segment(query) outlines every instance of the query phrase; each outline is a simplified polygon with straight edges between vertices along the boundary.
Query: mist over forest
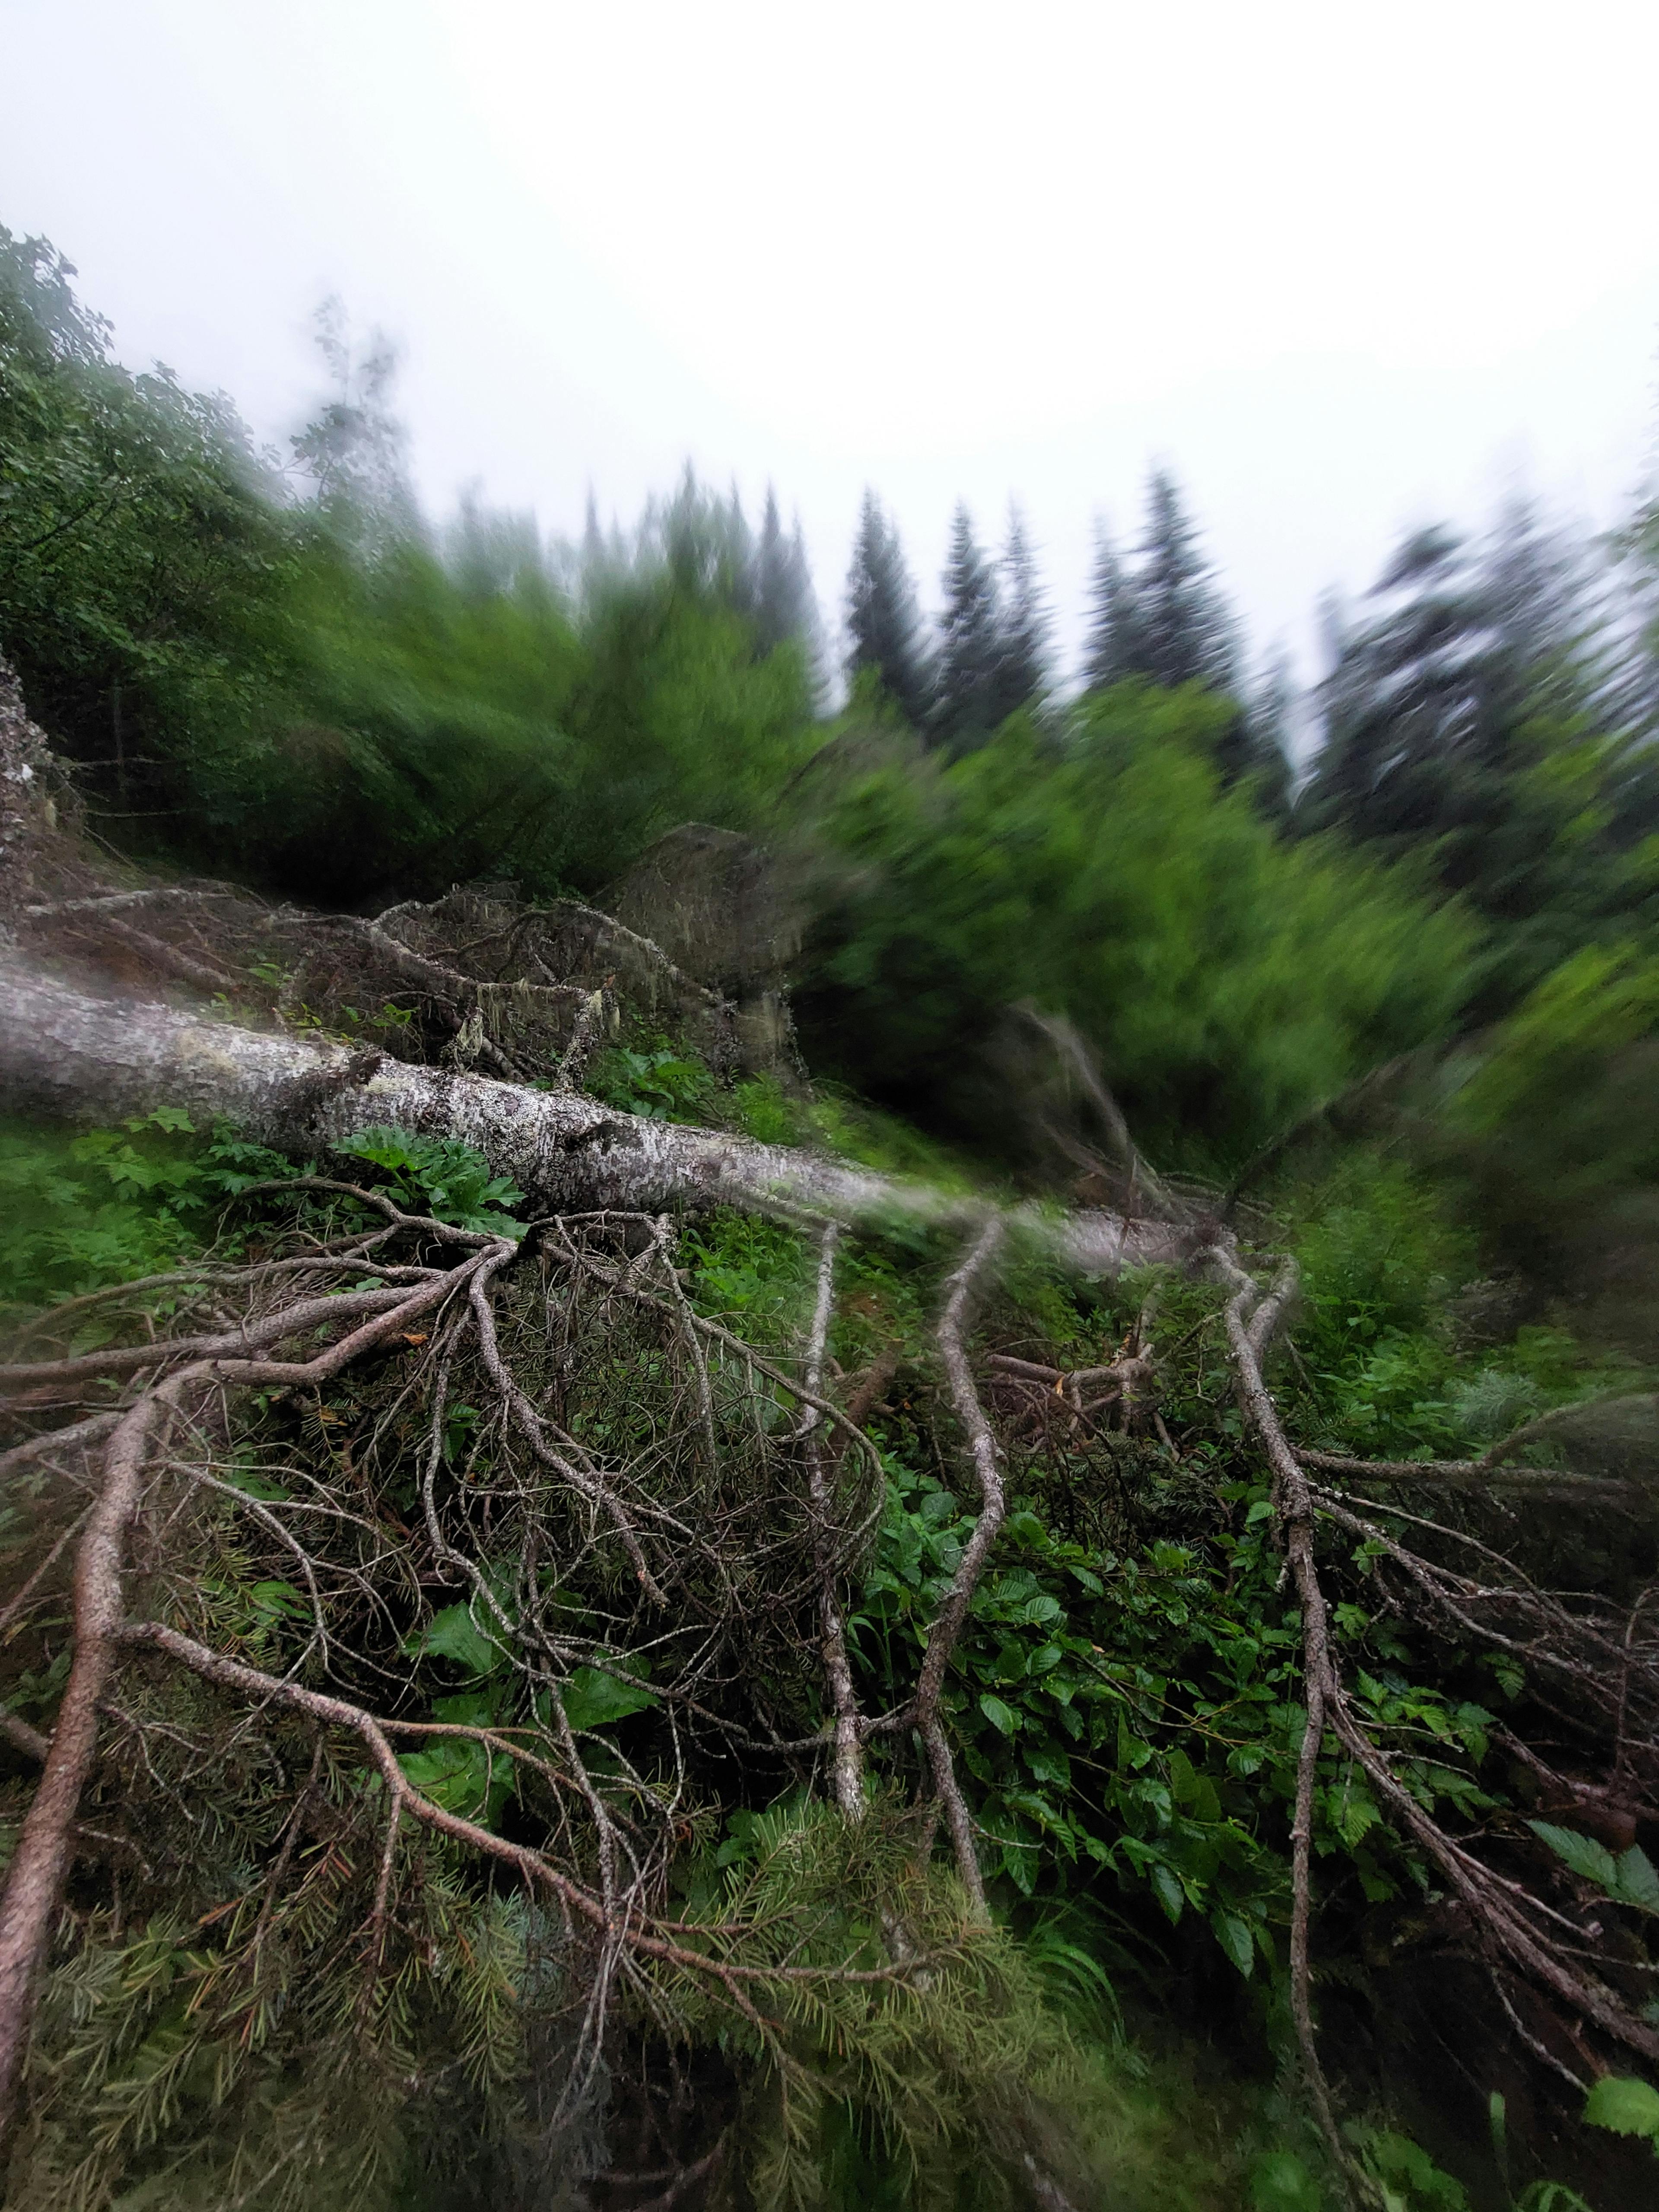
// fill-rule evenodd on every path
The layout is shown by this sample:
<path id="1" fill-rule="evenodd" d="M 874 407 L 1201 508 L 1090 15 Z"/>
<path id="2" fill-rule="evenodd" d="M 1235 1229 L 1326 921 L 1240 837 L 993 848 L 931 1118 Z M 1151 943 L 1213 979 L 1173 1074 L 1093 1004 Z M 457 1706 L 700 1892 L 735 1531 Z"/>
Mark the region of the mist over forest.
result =
<path id="1" fill-rule="evenodd" d="M 320 311 L 316 409 L 280 451 L 257 444 L 228 397 L 128 368 L 58 245 L 0 228 L 1 1191 L 0 1437 L 0 2104 L 9 2204 L 50 2207 L 1117 2208 L 1123 2212 L 1614 2212 L 1650 2203 L 1659 2146 L 1659 490 L 1596 535 L 1517 494 L 1489 518 L 1412 530 L 1362 594 L 1328 599 L 1316 680 L 1245 634 L 1177 463 L 1149 466 L 1140 515 L 1097 533 L 1080 659 L 1060 655 L 1053 588 L 1024 514 L 955 512 L 936 594 L 872 483 L 839 577 L 813 576 L 785 484 L 753 512 L 687 470 L 635 519 L 562 539 L 477 500 L 436 517 L 413 494 L 392 347 Z"/>

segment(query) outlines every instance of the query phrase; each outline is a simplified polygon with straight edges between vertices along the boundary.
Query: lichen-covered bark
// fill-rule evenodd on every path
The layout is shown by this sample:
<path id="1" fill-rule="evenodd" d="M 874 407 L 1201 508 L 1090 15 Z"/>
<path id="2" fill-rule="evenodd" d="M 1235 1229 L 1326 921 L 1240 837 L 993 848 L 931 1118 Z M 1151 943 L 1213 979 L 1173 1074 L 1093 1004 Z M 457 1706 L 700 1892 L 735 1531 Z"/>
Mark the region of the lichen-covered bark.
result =
<path id="1" fill-rule="evenodd" d="M 866 1225 L 890 1218 L 948 1226 L 983 1217 L 983 1205 L 809 1152 L 623 1114 L 578 1093 L 541 1090 L 401 1062 L 376 1052 L 287 1033 L 255 1030 L 163 1005 L 88 994 L 21 963 L 0 968 L 0 1097 L 9 1109 L 99 1123 L 167 1105 L 186 1109 L 203 1127 L 221 1115 L 283 1152 L 304 1157 L 383 1125 L 466 1141 L 550 1212 L 600 1206 L 781 1205 Z M 1159 1221 L 1130 1221 L 1101 1212 L 1055 1218 L 1030 1211 L 1026 1224 L 1063 1261 L 1092 1273 L 1184 1257 L 1194 1248 L 1194 1232 Z"/>

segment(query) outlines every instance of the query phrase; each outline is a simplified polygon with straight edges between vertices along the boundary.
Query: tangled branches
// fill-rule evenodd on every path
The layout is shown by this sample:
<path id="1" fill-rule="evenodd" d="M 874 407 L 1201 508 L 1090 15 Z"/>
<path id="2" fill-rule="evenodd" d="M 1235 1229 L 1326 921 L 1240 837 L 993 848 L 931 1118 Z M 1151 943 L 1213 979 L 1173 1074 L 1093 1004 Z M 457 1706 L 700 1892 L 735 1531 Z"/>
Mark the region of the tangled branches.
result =
<path id="1" fill-rule="evenodd" d="M 1000 1520 L 999 1450 L 979 1407 L 963 1344 L 968 1301 L 1001 1229 L 993 1216 L 950 1284 L 939 1341 L 985 1494 L 980 1534 L 942 1604 L 924 1672 L 902 1710 L 860 1713 L 840 1617 L 884 1498 L 879 1453 L 823 1383 L 838 1233 L 823 1230 L 811 1321 L 797 1351 L 770 1356 L 692 1304 L 669 1217 L 609 1210 L 539 1218 L 518 1242 L 407 1212 L 379 1191 L 310 1174 L 282 1186 L 301 1218 L 258 1262 L 200 1267 L 170 1284 L 171 1330 L 56 1354 L 39 1340 L 84 1321 L 86 1302 L 44 1316 L 0 1386 L 28 1433 L 7 1456 L 34 1470 L 44 1518 L 91 1492 L 81 1522 L 55 1533 L 40 1577 L 72 1548 L 74 1660 L 50 1741 L 19 1725 L 44 1762 L 0 1904 L 0 2055 L 9 2110 L 71 1859 L 88 1849 L 83 1801 L 97 1796 L 100 1833 L 143 1858 L 146 1802 L 192 1783 L 234 1800 L 237 1760 L 263 1739 L 291 1777 L 263 1815 L 280 1821 L 267 1864 L 233 1901 L 236 2007 L 258 2009 L 276 1931 L 299 1910 L 321 1841 L 354 1858 L 372 1828 L 374 1876 L 353 1948 L 367 2006 L 410 1939 L 429 1875 L 422 1837 L 520 1885 L 528 1905 L 556 1913 L 563 2008 L 578 2014 L 556 2127 L 583 2106 L 620 1990 L 631 2014 L 668 2021 L 690 1989 L 726 2007 L 788 2070 L 789 2014 L 802 1989 L 937 1980 L 950 1961 L 916 1933 L 936 1908 L 894 1896 L 878 1951 L 803 1962 L 800 1926 L 685 1918 L 672 1893 L 686 1839 L 708 1823 L 710 1762 L 763 1759 L 806 1778 L 823 1763 L 844 1818 L 863 1818 L 865 1741 L 912 1728 L 929 1756 L 973 1920 L 985 1916 L 975 1836 L 939 1711 L 944 1677 Z M 228 1567 L 254 1606 L 224 1602 Z M 433 1698 L 434 1677 L 459 1673 L 465 1686 Z"/>
<path id="2" fill-rule="evenodd" d="M 290 1028 L 347 1033 L 398 1059 L 479 1070 L 516 1081 L 551 1065 L 562 1088 L 575 1085 L 595 1044 L 614 1027 L 619 1005 L 636 1006 L 690 1036 L 715 1066 L 736 1066 L 741 1054 L 735 1008 L 670 962 L 651 942 L 596 910 L 568 901 L 529 909 L 487 891 L 458 890 L 432 904 L 401 903 L 374 917 L 324 915 L 265 902 L 234 885 L 203 882 L 98 892 L 25 905 L 18 916 L 21 942 L 76 957 L 135 983 L 182 983 L 248 1014 L 274 1017 Z"/>
<path id="3" fill-rule="evenodd" d="M 1294 1822 L 1291 1972 L 1293 2014 L 1310 2094 L 1340 2171 L 1348 2165 L 1316 2045 L 1309 1941 L 1315 1777 L 1328 1730 L 1398 1830 L 1419 1846 L 1464 1917 L 1463 1941 L 1489 1965 L 1512 2020 L 1501 1978 L 1514 1975 L 1549 1994 L 1565 2015 L 1649 2061 L 1659 2059 L 1659 2043 L 1640 1978 L 1644 1965 L 1598 1922 L 1563 1911 L 1524 1881 L 1482 1858 L 1472 1838 L 1453 1836 L 1397 1771 L 1397 1762 L 1358 1711 L 1337 1661 L 1315 1540 L 1320 1522 L 1357 1537 L 1398 1580 L 1382 1580 L 1386 1603 L 1415 1609 L 1433 1629 L 1515 1655 L 1544 1674 L 1543 1699 L 1572 1730 L 1611 1738 L 1613 1795 L 1627 1805 L 1656 1803 L 1651 1724 L 1659 1695 L 1659 1651 L 1633 1640 L 1634 1615 L 1619 1637 L 1614 1625 L 1536 1589 L 1506 1560 L 1465 1534 L 1418 1522 L 1454 1547 L 1482 1554 L 1491 1583 L 1424 1557 L 1307 1477 L 1304 1459 L 1364 1474 L 1367 1462 L 1327 1454 L 1298 1454 L 1287 1439 L 1261 1361 L 1297 1288 L 1295 1265 L 1286 1262 L 1267 1291 L 1222 1247 L 1210 1259 L 1233 1288 L 1224 1316 L 1240 1404 L 1273 1468 L 1274 1509 L 1301 1609 L 1306 1721 L 1298 1765 Z M 1611 1791 L 1570 1783 L 1511 1736 L 1509 1741 L 1537 1776 L 1581 1808 Z M 1520 1431 L 1476 1463 L 1457 1463 L 1453 1475 L 1496 1470 L 1528 1437 Z M 1386 1463 L 1376 1472 L 1431 1482 L 1438 1470 L 1430 1463 Z M 1615 1711 L 1607 1714 L 1607 1693 L 1618 1683 Z"/>
<path id="4" fill-rule="evenodd" d="M 42 1557 L 11 1610 L 38 1603 L 73 1558 L 74 1659 L 50 1738 L 16 1723 L 9 1741 L 43 1762 L 0 1905 L 0 2056 L 14 2096 L 70 1863 L 154 1853 L 154 1817 L 188 1784 L 234 1803 L 255 1743 L 288 1778 L 261 1778 L 264 1863 L 234 1884 L 210 1979 L 220 2027 L 264 2018 L 283 1946 L 327 1893 L 365 2018 L 398 1986 L 451 1869 L 471 1863 L 533 1913 L 565 2073 L 544 2129 L 567 2131 L 596 2092 L 617 2014 L 668 2025 L 715 2005 L 790 2075 L 801 2004 L 836 2007 L 836 1989 L 927 1991 L 973 1965 L 987 1911 L 980 1835 L 954 1757 L 945 1692 L 1007 1505 L 1004 1463 L 1034 1384 L 1077 1424 L 1103 1383 L 1127 1428 L 1158 1389 L 1147 1308 L 1117 1357 L 1093 1375 L 972 1349 L 971 1314 L 1009 1228 L 988 1212 L 940 1289 L 936 1358 L 979 1501 L 972 1533 L 937 1601 L 918 1673 L 897 1704 L 862 1711 L 844 1620 L 884 1499 L 881 1455 L 827 1379 L 841 1230 L 823 1224 L 794 1349 L 764 1352 L 692 1300 L 671 1216 L 614 1208 L 538 1218 L 518 1239 L 416 1215 L 374 1188 L 311 1173 L 280 1186 L 294 1218 L 259 1260 L 206 1264 L 122 1294 L 137 1316 L 168 1292 L 167 1332 L 54 1349 L 116 1295 L 47 1312 L 0 1381 L 23 1435 L 6 1455 L 37 1492 Z M 1435 1869 L 1505 1990 L 1520 1979 L 1606 2039 L 1651 2058 L 1659 2039 L 1629 1994 L 1631 1960 L 1595 1948 L 1585 1923 L 1423 1802 L 1341 1676 L 1318 1552 L 1323 1528 L 1367 1546 L 1385 1601 L 1523 1657 L 1580 1729 L 1620 1686 L 1605 1736 L 1613 1781 L 1576 1784 L 1517 1741 L 1543 1784 L 1577 1802 L 1650 1803 L 1659 1665 L 1634 1631 L 1537 1589 L 1487 1549 L 1481 1577 L 1401 1540 L 1401 1514 L 1314 1483 L 1285 1431 L 1262 1364 L 1295 1291 L 1289 1267 L 1266 1291 L 1228 1245 L 1211 1245 L 1200 1264 L 1227 1287 L 1222 1317 L 1241 1406 L 1273 1470 L 1273 1507 L 1301 1609 L 1306 1711 L 1292 1827 L 1291 2001 L 1312 2100 L 1339 2158 L 1343 2148 L 1316 2051 L 1312 1944 L 1315 1772 L 1333 1746 Z M 849 1835 L 870 1821 L 872 1743 L 915 1744 L 922 1790 L 896 1830 L 887 1798 L 870 1841 L 889 1887 L 876 1942 L 785 1911 L 690 1911 L 678 1887 L 687 1841 L 708 1828 L 709 1773 L 732 1759 L 820 1784 Z M 939 1816 L 967 1909 L 948 1937 L 925 1883 Z M 1477 1540 L 1421 1522 L 1467 1553 Z"/>
<path id="5" fill-rule="evenodd" d="M 1455 1505 L 1431 1520 L 1422 1494 L 1640 1502 L 1629 1469 L 1574 1474 L 1523 1456 L 1564 1425 L 1542 1415 L 1473 1461 L 1378 1462 L 1297 1445 L 1270 1371 L 1297 1287 L 1114 1137 L 1146 1213 L 1053 1218 L 892 1183 L 847 1164 L 605 1109 L 577 1086 L 617 1012 L 659 1008 L 721 1069 L 743 1064 L 734 1010 L 642 938 L 586 908 L 528 912 L 479 891 L 368 919 L 295 915 L 217 884 L 121 890 L 65 881 L 11 910 L 21 941 L 119 981 L 219 995 L 217 1014 L 82 998 L 50 976 L 13 972 L 8 1066 L 125 1110 L 181 1094 L 312 1158 L 382 1121 L 471 1142 L 530 1193 L 527 1224 L 468 1225 L 312 1168 L 259 1192 L 257 1240 L 38 1315 L 0 1374 L 4 1470 L 32 1522 L 0 1631 L 27 1628 L 69 1601 L 71 1656 L 49 1732 L 0 1711 L 8 1753 L 39 1769 L 0 1903 L 0 2118 L 32 2066 L 25 2129 L 46 2127 L 75 2039 L 96 1955 L 118 1955 L 150 2030 L 129 2055 L 144 2088 L 59 2182 L 89 2204 L 195 2065 L 212 2072 L 211 2110 L 264 2096 L 297 2195 L 319 2154 L 259 2066 L 306 2045 L 394 2129 L 397 2097 L 530 2081 L 532 2129 L 513 2155 L 623 2174 L 594 2123 L 627 2036 L 676 2067 L 693 2031 L 743 2052 L 802 2156 L 825 2095 L 987 2127 L 1010 2187 L 1052 2207 L 1075 2185 L 1062 2130 L 994 2084 L 1029 2077 L 1064 2106 L 1066 2056 L 990 1913 L 983 1763 L 971 1762 L 965 1656 L 1018 1503 L 1016 1470 L 1038 1453 L 1214 1484 L 1171 1401 L 1195 1335 L 1221 1344 L 1297 1608 L 1304 1724 L 1291 1751 L 1289 1994 L 1310 2100 L 1339 2166 L 1347 2157 L 1317 2047 L 1319 1790 L 1334 1763 L 1418 1858 L 1533 2054 L 1576 2081 L 1621 2051 L 1659 2060 L 1647 1951 L 1620 1914 L 1659 1906 L 1595 1885 L 1519 1820 L 1446 1814 L 1344 1656 L 1332 1593 L 1362 1554 L 1369 1603 L 1430 1638 L 1512 1661 L 1546 1729 L 1499 1733 L 1537 1805 L 1629 1849 L 1658 1806 L 1659 1653 L 1645 1613 L 1540 1588 Z M 866 1425 L 898 1364 L 879 1352 L 857 1382 L 832 1357 L 854 1239 L 896 1218 L 947 1244 L 908 1381 L 969 1501 L 961 1538 L 921 1586 L 919 1641 L 875 1691 L 859 1611 L 891 1471 Z M 1102 1277 L 1139 1260 L 1165 1271 L 1091 1362 L 977 1327 L 995 1284 L 1032 1253 Z M 686 1223 L 725 1202 L 799 1237 L 799 1293 L 784 1323 L 744 1323 L 688 1279 Z M 656 2151 L 628 2167 L 686 2196 L 738 2155 L 725 2119 L 675 2138 L 653 2106 Z M 780 1805 L 751 1831 L 759 1854 L 720 1863 L 722 1822 L 739 1795 Z M 189 1978 L 182 2021 L 138 2002 L 167 1973 Z M 1158 1317 L 1198 1284 L 1208 1303 L 1184 1331 Z"/>

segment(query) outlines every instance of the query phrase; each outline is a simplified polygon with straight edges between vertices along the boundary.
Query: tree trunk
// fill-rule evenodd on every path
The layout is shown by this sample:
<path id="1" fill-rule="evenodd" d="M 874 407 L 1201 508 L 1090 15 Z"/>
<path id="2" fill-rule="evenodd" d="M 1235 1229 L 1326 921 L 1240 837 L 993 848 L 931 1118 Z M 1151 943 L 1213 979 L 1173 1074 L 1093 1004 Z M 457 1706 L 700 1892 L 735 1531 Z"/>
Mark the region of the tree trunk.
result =
<path id="1" fill-rule="evenodd" d="M 106 1122 L 168 1106 L 186 1109 L 201 1128 L 221 1116 L 277 1151 L 305 1158 L 380 1126 L 465 1141 L 548 1211 L 732 1205 L 800 1210 L 871 1227 L 885 1219 L 960 1228 L 985 1214 L 985 1202 L 896 1179 L 817 1153 L 629 1115 L 577 1093 L 542 1090 L 400 1061 L 376 1051 L 287 1033 L 258 1031 L 164 1005 L 86 994 L 21 963 L 0 969 L 0 1097 L 9 1109 L 86 1122 Z M 1203 1245 L 1205 1235 L 1184 1225 L 1091 1211 L 1057 1219 L 1033 1207 L 1017 1210 L 1021 1225 L 1063 1263 L 1103 1275 L 1128 1265 L 1181 1261 Z"/>

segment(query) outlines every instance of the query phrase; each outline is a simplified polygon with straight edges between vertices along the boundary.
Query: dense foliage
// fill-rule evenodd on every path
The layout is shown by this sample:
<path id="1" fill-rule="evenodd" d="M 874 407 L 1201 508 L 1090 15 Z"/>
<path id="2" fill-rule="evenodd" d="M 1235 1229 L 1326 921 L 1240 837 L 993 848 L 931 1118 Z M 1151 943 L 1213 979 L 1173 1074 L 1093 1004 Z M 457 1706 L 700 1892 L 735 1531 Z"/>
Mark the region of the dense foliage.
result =
<path id="1" fill-rule="evenodd" d="M 1133 1127 L 1162 1153 L 1236 1159 L 1379 1060 L 1444 1035 L 1460 1008 L 1474 934 L 1455 908 L 1431 911 L 1405 880 L 1323 848 L 1280 842 L 1243 793 L 1223 791 L 1209 743 L 1233 710 L 1202 690 L 1125 684 L 1089 697 L 1072 717 L 1062 744 L 1027 718 L 1012 719 L 993 741 L 946 768 L 890 743 L 848 736 L 817 763 L 799 799 L 817 833 L 822 917 L 799 1008 L 816 1055 L 884 1097 L 980 1134 L 1000 1127 L 1009 1146 L 1029 1149 L 1034 1133 L 1008 1113 L 1030 1040 L 998 1031 L 1006 1009 L 1026 999 L 1070 1018 L 1097 1050 Z"/>
<path id="2" fill-rule="evenodd" d="M 1584 945 L 1645 939 L 1654 928 L 1659 778 L 1651 748 L 1651 654 L 1626 586 L 1640 578 L 1615 576 L 1525 503 L 1516 503 L 1480 544 L 1442 527 L 1419 532 L 1405 543 L 1368 599 L 1361 619 L 1334 609 L 1334 664 L 1321 690 L 1326 738 L 1296 817 L 1310 827 L 1333 826 L 1378 851 L 1421 850 L 1444 884 L 1469 896 L 1491 925 L 1491 949 L 1480 1003 L 1498 1011 Z"/>
<path id="3" fill-rule="evenodd" d="M 421 526 L 397 472 L 397 440 L 384 412 L 384 365 L 366 380 L 331 338 L 337 392 L 295 443 L 290 471 L 255 453 L 228 400 L 188 395 L 164 374 L 133 378 L 110 357 L 107 329 L 74 299 L 68 266 L 46 246 L 0 239 L 0 629 L 46 727 L 85 768 L 99 822 L 122 840 L 352 904 L 386 888 L 436 889 L 477 874 L 521 875 L 531 888 L 598 887 L 653 836 L 690 816 L 750 824 L 800 754 L 814 695 L 811 639 L 801 635 L 800 555 L 771 507 L 757 544 L 737 514 L 689 482 L 623 545 L 595 547 L 575 587 L 533 531 L 475 514 L 437 537 Z"/>

